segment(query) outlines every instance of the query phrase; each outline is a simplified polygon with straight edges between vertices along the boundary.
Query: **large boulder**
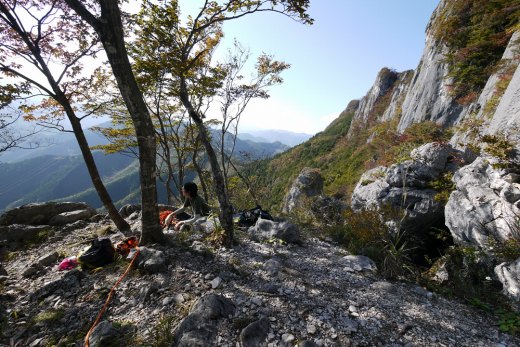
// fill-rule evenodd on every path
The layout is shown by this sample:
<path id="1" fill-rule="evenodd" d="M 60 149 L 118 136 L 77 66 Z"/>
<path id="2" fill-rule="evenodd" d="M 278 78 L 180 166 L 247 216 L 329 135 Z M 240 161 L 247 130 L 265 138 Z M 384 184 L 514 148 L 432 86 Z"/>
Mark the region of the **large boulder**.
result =
<path id="1" fill-rule="evenodd" d="M 119 211 L 119 214 L 123 217 L 121 218 L 126 218 L 133 214 L 135 212 L 140 212 L 141 210 L 141 205 L 133 204 L 128 204 L 123 206 L 122 206 Z"/>
<path id="2" fill-rule="evenodd" d="M 136 264 L 138 268 L 140 268 L 149 273 L 156 273 L 163 272 L 167 270 L 167 259 L 165 253 L 162 251 L 158 250 L 148 247 L 139 247 L 139 254 L 136 260 Z M 135 255 L 131 252 L 128 258 L 131 259 Z"/>
<path id="3" fill-rule="evenodd" d="M 254 226 L 250 227 L 248 231 L 252 238 L 259 241 L 266 241 L 271 240 L 274 238 L 280 239 L 288 243 L 302 244 L 302 238 L 298 226 L 287 221 L 277 222 L 265 219 L 259 218 Z"/>
<path id="4" fill-rule="evenodd" d="M 472 163 L 462 168 L 454 174 L 453 180 L 456 185 L 456 190 L 452 192 L 445 208 L 446 224 L 450 230 L 454 240 L 458 244 L 475 246 L 486 249 L 490 238 L 498 242 L 505 241 L 520 232 L 520 227 L 518 220 L 520 213 L 520 176 L 507 170 L 494 168 L 494 158 L 479 157 Z"/>
<path id="5" fill-rule="evenodd" d="M 51 218 L 48 224 L 56 226 L 61 226 L 74 223 L 81 220 L 88 220 L 96 214 L 95 210 L 91 208 L 76 210 L 75 211 L 65 212 L 58 214 Z"/>
<path id="6" fill-rule="evenodd" d="M 455 171 L 464 160 L 464 153 L 455 149 L 450 145 L 442 143 L 429 143 L 411 151 L 411 159 L 388 167 L 377 167 L 364 173 L 356 186 L 352 196 L 352 209 L 357 210 L 367 209 L 378 210 L 389 208 L 403 212 L 399 216 L 400 227 L 405 230 L 415 232 L 443 222 L 444 210 L 444 204 L 435 197 L 439 192 L 432 188 L 432 182 L 440 178 L 443 173 Z"/>
<path id="7" fill-rule="evenodd" d="M 217 326 L 218 320 L 234 314 L 235 308 L 234 304 L 228 298 L 214 294 L 209 294 L 197 300 L 191 309 L 189 314 L 178 326 L 174 333 L 172 347 L 211 347 L 217 345 L 218 326 Z"/>
<path id="8" fill-rule="evenodd" d="M 86 203 L 66 202 L 46 202 L 44 203 L 33 203 L 24 205 L 7 211 L 0 218 L 0 226 L 6 226 L 14 224 L 39 225 L 49 224 L 52 218 L 60 214 L 80 210 L 92 210 Z"/>
<path id="9" fill-rule="evenodd" d="M 265 341 L 267 339 L 270 327 L 270 323 L 268 319 L 264 317 L 250 324 L 245 328 L 241 331 L 240 335 L 241 347 L 256 347 L 262 345 Z"/>
<path id="10" fill-rule="evenodd" d="M 282 211 L 285 213 L 291 213 L 294 209 L 302 206 L 306 199 L 321 195 L 323 191 L 323 185 L 324 181 L 323 178 L 317 169 L 308 168 L 304 168 L 295 180 L 287 195 L 285 197 Z"/>

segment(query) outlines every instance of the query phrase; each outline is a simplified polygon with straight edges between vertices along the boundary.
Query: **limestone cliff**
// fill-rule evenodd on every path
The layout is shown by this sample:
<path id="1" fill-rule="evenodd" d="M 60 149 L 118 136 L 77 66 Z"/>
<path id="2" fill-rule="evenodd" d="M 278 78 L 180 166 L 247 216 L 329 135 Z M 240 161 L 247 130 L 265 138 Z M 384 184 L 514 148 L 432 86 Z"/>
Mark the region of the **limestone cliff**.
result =
<path id="1" fill-rule="evenodd" d="M 520 59 L 520 32 L 514 32 L 505 47 L 500 61 L 494 64 L 494 72 L 489 77 L 484 87 L 479 90 L 475 100 L 458 100 L 453 92 L 455 82 L 450 73 L 450 68 L 447 57 L 454 52 L 436 35 L 439 26 L 440 16 L 447 16 L 446 12 L 454 1 L 442 0 L 435 10 L 426 29 L 426 41 L 422 57 L 416 69 L 399 73 L 384 67 L 379 73 L 372 87 L 362 99 L 352 121 L 352 126 L 349 133 L 353 133 L 361 127 L 371 127 L 376 122 L 394 121 L 398 132 L 402 133 L 413 124 L 431 121 L 443 127 L 458 125 L 471 118 L 481 119 L 484 123 L 482 133 L 511 132 L 512 128 L 520 122 L 520 71 L 518 67 Z M 453 140 L 454 144 L 464 136 L 459 132 Z"/>

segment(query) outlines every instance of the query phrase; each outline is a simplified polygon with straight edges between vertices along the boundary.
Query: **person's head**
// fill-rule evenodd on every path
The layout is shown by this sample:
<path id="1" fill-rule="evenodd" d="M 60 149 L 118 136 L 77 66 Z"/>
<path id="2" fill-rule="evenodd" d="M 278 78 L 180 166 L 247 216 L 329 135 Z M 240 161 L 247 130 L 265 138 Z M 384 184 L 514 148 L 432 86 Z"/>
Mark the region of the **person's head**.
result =
<path id="1" fill-rule="evenodd" d="M 193 182 L 188 182 L 184 184 L 182 188 L 182 195 L 185 197 L 193 198 L 197 195 L 198 189 L 197 185 Z"/>

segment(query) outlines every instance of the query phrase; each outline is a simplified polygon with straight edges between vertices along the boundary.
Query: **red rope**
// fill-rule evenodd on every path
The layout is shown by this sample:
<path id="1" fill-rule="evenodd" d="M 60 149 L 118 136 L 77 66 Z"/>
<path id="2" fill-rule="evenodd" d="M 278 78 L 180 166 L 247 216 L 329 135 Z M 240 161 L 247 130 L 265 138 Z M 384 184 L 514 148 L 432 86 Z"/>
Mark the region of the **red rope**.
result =
<path id="1" fill-rule="evenodd" d="M 138 247 L 136 247 L 136 252 L 124 273 L 123 273 L 115 284 L 111 289 L 109 293 L 106 301 L 104 305 L 100 311 L 94 323 L 88 332 L 86 336 L 84 341 L 84 345 L 85 347 L 89 347 L 89 339 L 91 334 L 101 319 L 103 315 L 108 307 L 110 301 L 114 293 L 116 288 L 128 273 L 130 270 L 133 264 L 139 253 L 140 252 Z"/>

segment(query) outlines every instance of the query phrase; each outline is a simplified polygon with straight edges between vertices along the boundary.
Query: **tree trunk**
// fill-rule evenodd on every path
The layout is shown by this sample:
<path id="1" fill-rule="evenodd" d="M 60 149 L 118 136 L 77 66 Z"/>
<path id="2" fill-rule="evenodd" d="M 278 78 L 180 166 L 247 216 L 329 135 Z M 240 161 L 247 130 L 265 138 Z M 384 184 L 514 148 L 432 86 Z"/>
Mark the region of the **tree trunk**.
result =
<path id="1" fill-rule="evenodd" d="M 196 148 L 193 153 L 192 162 L 199 177 L 200 182 L 201 186 L 204 196 L 205 200 L 209 202 L 209 195 L 206 182 L 204 176 L 202 169 L 199 164 L 197 158 L 198 154 L 198 150 L 197 148 L 198 144 L 196 144 L 195 147 Z"/>
<path id="2" fill-rule="evenodd" d="M 225 231 L 225 236 L 223 242 L 226 247 L 231 247 L 234 239 L 233 222 L 233 211 L 227 193 L 225 180 L 219 165 L 218 160 L 207 133 L 207 130 L 204 124 L 196 122 L 199 130 L 201 142 L 202 142 L 205 148 L 211 168 L 214 181 L 215 190 L 220 207 L 220 211 L 219 218 L 222 226 Z"/>
<path id="3" fill-rule="evenodd" d="M 219 216 L 220 222 L 225 232 L 223 243 L 225 247 L 231 247 L 234 241 L 233 218 L 233 211 L 228 198 L 225 182 L 219 165 L 217 156 L 211 144 L 206 127 L 203 123 L 202 119 L 191 103 L 187 90 L 185 80 L 181 79 L 181 86 L 179 95 L 182 102 L 188 113 L 198 128 L 200 139 L 205 148 L 211 168 L 214 181 L 215 190 L 220 207 L 220 212 Z"/>
<path id="4" fill-rule="evenodd" d="M 164 241 L 164 237 L 159 222 L 159 212 L 157 204 L 156 177 L 156 142 L 154 126 L 140 90 L 135 80 L 124 41 L 124 34 L 122 24 L 121 13 L 116 0 L 99 0 L 101 11 L 101 19 L 94 18 L 79 1 L 65 1 L 85 20 L 95 29 L 100 38 L 112 69 L 122 96 L 132 119 L 136 132 L 139 154 L 141 190 L 142 222 L 142 229 L 141 244 Z"/>
<path id="5" fill-rule="evenodd" d="M 68 114 L 73 111 L 70 105 L 64 107 L 72 126 L 77 142 L 79 146 L 87 168 L 93 184 L 100 199 L 107 211 L 109 216 L 116 226 L 121 231 L 126 231 L 130 230 L 129 224 L 124 220 L 115 207 L 109 194 L 105 186 L 102 181 L 91 151 L 90 149 L 79 120 L 73 115 Z"/>

